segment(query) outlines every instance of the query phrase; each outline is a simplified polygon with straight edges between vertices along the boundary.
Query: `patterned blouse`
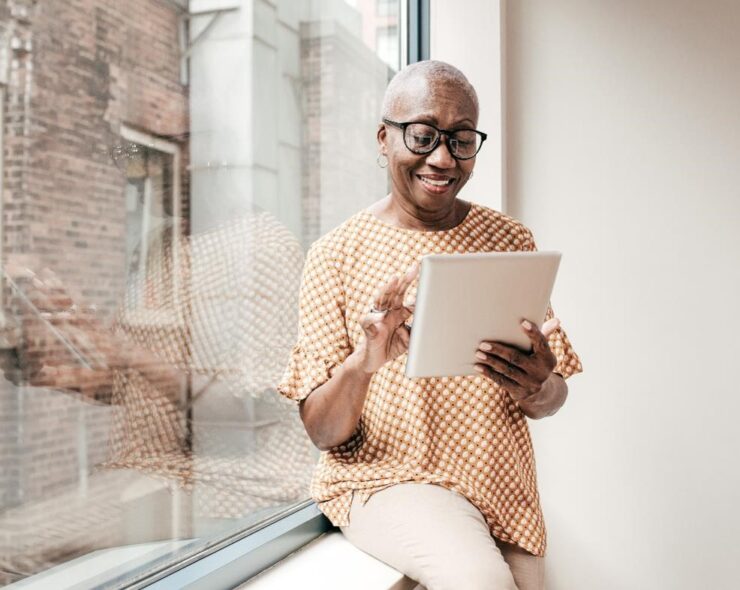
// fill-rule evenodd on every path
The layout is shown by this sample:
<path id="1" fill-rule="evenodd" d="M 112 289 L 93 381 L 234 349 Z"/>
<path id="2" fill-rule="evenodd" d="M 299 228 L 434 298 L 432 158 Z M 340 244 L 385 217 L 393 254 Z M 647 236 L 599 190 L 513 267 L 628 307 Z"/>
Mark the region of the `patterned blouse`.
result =
<path id="1" fill-rule="evenodd" d="M 536 556 L 545 555 L 546 535 L 537 486 L 533 450 L 526 418 L 504 389 L 481 375 L 434 378 L 407 378 L 404 374 L 406 359 L 405 353 L 376 372 L 371 380 L 358 427 L 349 441 L 321 454 L 311 485 L 311 495 L 334 526 L 349 525 L 349 509 L 355 493 L 363 504 L 374 493 L 402 481 L 436 484 L 461 493 L 482 512 L 493 535 L 504 542 L 515 543 Z M 504 214 L 473 203 L 464 221 L 450 230 L 422 231 L 393 227 L 363 210 L 317 241 L 309 251 L 303 273 L 300 298 L 301 332 L 278 391 L 297 402 L 328 380 L 363 337 L 360 321 L 372 306 L 375 290 L 395 275 L 401 275 L 426 254 L 501 251 L 532 251 L 536 249 L 531 230 Z M 549 344 L 558 361 L 554 371 L 567 378 L 583 369 L 563 329 L 559 329 L 549 336 Z M 415 284 L 409 290 L 408 297 L 414 296 Z M 550 308 L 546 317 L 554 317 Z"/>

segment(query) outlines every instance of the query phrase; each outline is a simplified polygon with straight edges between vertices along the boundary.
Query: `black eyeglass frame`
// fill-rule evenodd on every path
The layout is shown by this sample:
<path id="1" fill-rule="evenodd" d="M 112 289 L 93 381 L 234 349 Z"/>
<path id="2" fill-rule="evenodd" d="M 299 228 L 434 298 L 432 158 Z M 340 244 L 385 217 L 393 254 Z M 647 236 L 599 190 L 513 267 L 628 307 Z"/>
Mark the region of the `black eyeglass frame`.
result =
<path id="1" fill-rule="evenodd" d="M 420 121 L 398 122 L 383 118 L 382 123 L 401 129 L 405 146 L 413 153 L 419 155 L 427 155 L 433 152 L 439 145 L 443 135 L 447 137 L 448 141 L 448 150 L 454 159 L 461 160 L 468 160 L 477 156 L 483 144 L 487 138 L 487 134 L 479 130 L 468 128 L 460 128 L 451 130 L 441 129 L 432 124 Z M 436 140 L 430 148 L 422 151 L 416 150 L 409 147 L 406 137 L 406 128 L 413 124 L 419 124 L 428 126 L 436 130 L 438 134 Z M 450 139 L 455 139 L 454 134 L 460 131 L 471 131 L 480 136 L 481 140 L 476 151 L 472 156 L 462 157 L 455 155 L 450 147 L 449 142 Z"/>

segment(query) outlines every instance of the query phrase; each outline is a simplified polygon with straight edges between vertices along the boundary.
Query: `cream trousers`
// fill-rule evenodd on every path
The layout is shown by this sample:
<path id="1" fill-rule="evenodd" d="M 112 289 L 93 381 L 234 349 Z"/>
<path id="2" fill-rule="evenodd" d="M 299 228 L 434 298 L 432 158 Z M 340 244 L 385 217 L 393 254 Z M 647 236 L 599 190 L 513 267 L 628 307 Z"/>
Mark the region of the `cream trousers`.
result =
<path id="1" fill-rule="evenodd" d="M 544 558 L 537 557 L 514 545 L 501 542 L 492 537 L 481 513 L 461 494 L 436 485 L 416 483 L 404 483 L 392 486 L 374 494 L 364 506 L 356 498 L 351 505 L 349 526 L 341 528 L 346 538 L 355 546 L 398 570 L 430 590 L 544 590 Z"/>

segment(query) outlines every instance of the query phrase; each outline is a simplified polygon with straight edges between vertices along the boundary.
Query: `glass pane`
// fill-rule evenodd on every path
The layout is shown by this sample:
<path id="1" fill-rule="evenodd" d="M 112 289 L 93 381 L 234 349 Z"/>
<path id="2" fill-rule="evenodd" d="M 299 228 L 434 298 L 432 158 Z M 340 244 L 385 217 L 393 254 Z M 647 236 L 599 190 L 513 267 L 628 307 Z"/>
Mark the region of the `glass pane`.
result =
<path id="1" fill-rule="evenodd" d="M 295 406 L 274 392 L 297 331 L 297 297 L 305 249 L 318 237 L 388 192 L 385 172 L 376 165 L 376 135 L 384 87 L 400 65 L 399 1 L 355 0 L 238 0 L 198 3 L 200 14 L 187 11 L 197 3 L 178 0 L 4 3 L 0 0 L 0 68 L 1 156 L 0 239 L 2 267 L 0 310 L 0 587 L 37 575 L 51 587 L 62 587 L 57 576 L 70 576 L 81 585 L 117 587 L 208 547 L 308 498 L 310 480 L 318 453 L 307 438 Z"/>

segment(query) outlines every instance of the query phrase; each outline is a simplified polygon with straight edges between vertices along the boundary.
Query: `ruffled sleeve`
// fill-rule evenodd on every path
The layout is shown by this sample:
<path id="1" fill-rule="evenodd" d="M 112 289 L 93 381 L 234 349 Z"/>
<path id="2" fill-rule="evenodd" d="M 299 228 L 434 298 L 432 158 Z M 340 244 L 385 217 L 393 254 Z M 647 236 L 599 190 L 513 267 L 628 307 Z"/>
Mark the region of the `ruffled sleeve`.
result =
<path id="1" fill-rule="evenodd" d="M 555 355 L 557 359 L 557 365 L 552 371 L 559 374 L 566 379 L 583 371 L 582 365 L 580 359 L 571 344 L 565 331 L 560 327 L 551 334 L 548 339 L 548 343 L 551 350 Z M 549 305 L 545 321 L 555 317 L 552 309 Z"/>
<path id="2" fill-rule="evenodd" d="M 548 339 L 548 343 L 550 348 L 557 358 L 557 365 L 552 371 L 559 374 L 566 379 L 574 375 L 582 372 L 583 368 L 579 357 L 573 348 L 567 335 L 561 325 L 558 329 L 551 333 Z M 530 230 L 526 229 L 524 241 L 523 250 L 530 251 L 538 251 L 534 239 Z M 545 321 L 546 321 L 556 316 L 552 308 L 550 304 L 546 313 Z"/>
<path id="3" fill-rule="evenodd" d="M 282 395 L 295 401 L 302 401 L 315 389 L 327 381 L 348 356 L 351 350 L 345 319 L 345 296 L 340 274 L 340 263 L 326 249 L 320 240 L 309 249 L 303 272 L 300 293 L 300 331 L 298 341 L 292 349 L 287 367 L 277 389 Z"/>

